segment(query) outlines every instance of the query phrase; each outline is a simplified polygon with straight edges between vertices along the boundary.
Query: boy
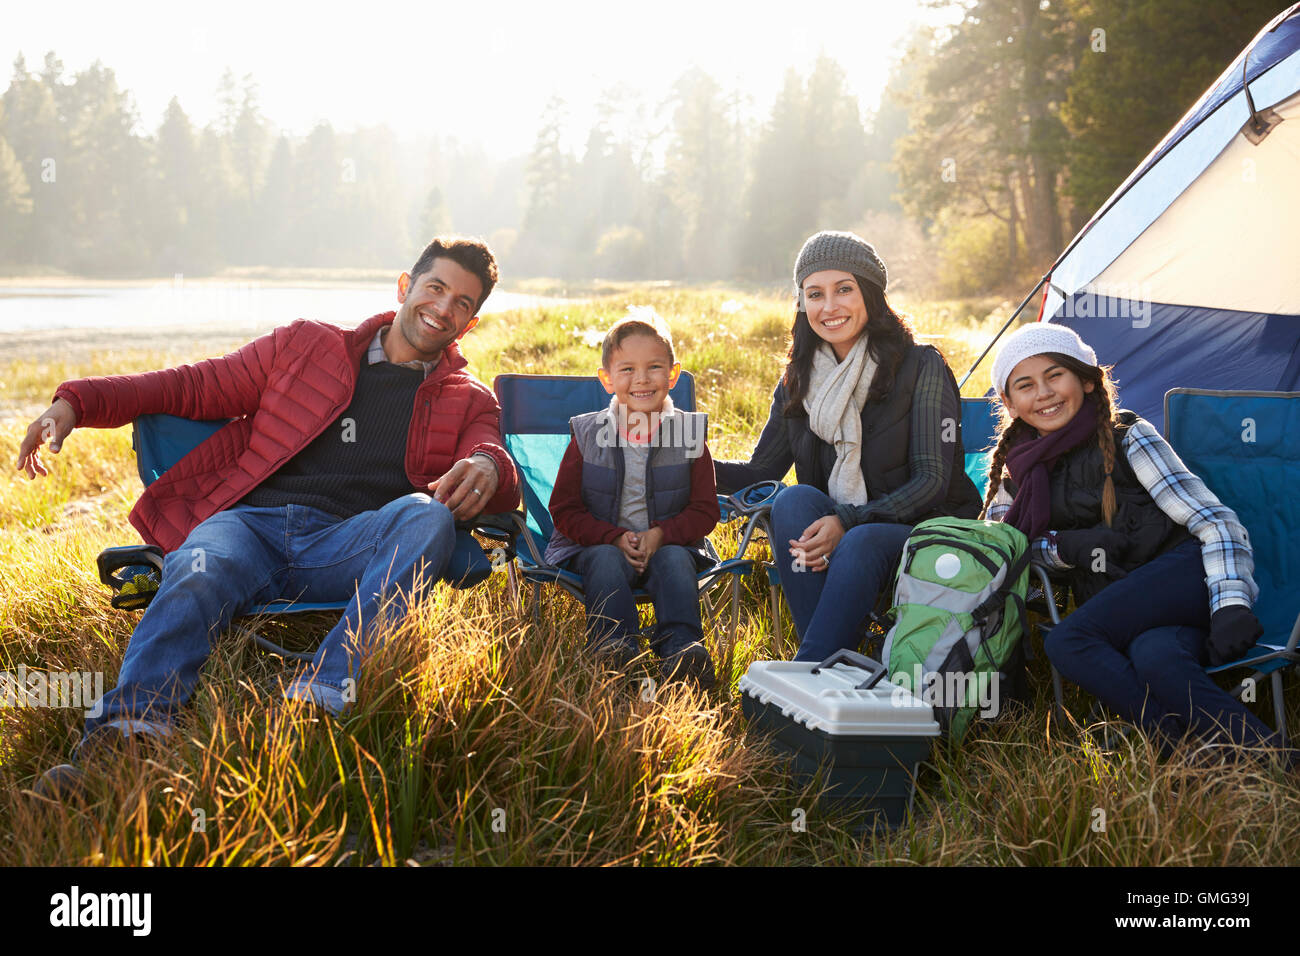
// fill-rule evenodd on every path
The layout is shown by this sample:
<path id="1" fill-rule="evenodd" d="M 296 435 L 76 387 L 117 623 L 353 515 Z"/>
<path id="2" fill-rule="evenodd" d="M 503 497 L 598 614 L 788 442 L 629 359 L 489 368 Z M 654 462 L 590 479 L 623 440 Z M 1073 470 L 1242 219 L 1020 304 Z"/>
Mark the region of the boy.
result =
<path id="1" fill-rule="evenodd" d="M 657 627 L 652 646 L 661 657 L 664 679 L 688 677 L 709 688 L 715 681 L 713 665 L 703 641 L 696 572 L 710 565 L 703 540 L 719 519 L 712 460 L 705 445 L 706 415 L 675 410 L 668 394 L 680 374 L 668 328 L 652 309 L 643 309 L 613 325 L 604 339 L 599 377 L 607 392 L 614 396 L 608 408 L 571 418 L 571 439 L 561 464 L 549 506 L 556 527 L 546 552 L 546 560 L 583 574 L 586 599 L 588 649 L 623 670 L 640 654 L 638 614 L 632 596 L 633 586 L 643 585 L 653 598 Z"/>

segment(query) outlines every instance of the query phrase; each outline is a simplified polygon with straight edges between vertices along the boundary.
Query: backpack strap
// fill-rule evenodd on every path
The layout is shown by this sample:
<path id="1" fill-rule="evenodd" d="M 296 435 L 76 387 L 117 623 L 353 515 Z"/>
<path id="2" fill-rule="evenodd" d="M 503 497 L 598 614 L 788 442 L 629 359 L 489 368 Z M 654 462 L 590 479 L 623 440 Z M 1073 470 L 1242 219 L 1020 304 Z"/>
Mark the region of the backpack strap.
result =
<path id="1" fill-rule="evenodd" d="M 1010 564 L 1002 586 L 996 590 L 972 612 L 972 619 L 983 628 L 983 624 L 994 610 L 1005 606 L 1007 602 L 1012 602 L 1018 617 L 1022 637 L 1028 634 L 1027 610 L 1024 599 L 1015 591 L 1015 584 L 1027 568 L 1030 558 L 1030 552 L 1027 548 Z M 997 669 L 999 665 L 994 660 L 985 640 L 981 640 L 980 646 L 985 649 L 990 665 Z"/>
<path id="2" fill-rule="evenodd" d="M 1014 594 L 1013 588 L 1027 568 L 1030 558 L 1029 550 L 1025 550 L 1010 564 L 1002 586 L 996 590 L 972 612 L 972 618 L 979 623 L 983 623 L 992 612 L 1005 603 L 1009 596 Z M 1023 609 L 1023 599 L 1019 603 Z"/>

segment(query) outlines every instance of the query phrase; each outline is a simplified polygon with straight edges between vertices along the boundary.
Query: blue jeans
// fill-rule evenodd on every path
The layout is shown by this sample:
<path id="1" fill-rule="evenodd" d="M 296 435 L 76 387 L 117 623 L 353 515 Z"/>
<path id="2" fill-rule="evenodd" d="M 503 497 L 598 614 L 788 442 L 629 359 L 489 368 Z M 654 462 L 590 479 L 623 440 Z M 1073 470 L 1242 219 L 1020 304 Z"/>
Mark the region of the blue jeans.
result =
<path id="1" fill-rule="evenodd" d="M 571 559 L 570 566 L 582 575 L 587 613 L 587 646 L 594 647 L 611 640 L 635 640 L 639 632 L 639 619 L 632 593 L 634 585 L 641 584 L 652 597 L 657 625 L 654 646 L 662 653 L 674 653 L 692 643 L 703 640 L 695 559 L 690 549 L 676 545 L 663 545 L 652 555 L 644 573 L 639 574 L 616 545 L 607 544 L 585 548 Z"/>
<path id="2" fill-rule="evenodd" d="M 1054 628 L 1045 643 L 1047 655 L 1062 675 L 1098 698 L 1114 715 L 1140 726 L 1165 746 L 1189 733 L 1207 738 L 1222 728 L 1230 740 L 1241 745 L 1280 746 L 1280 738 L 1258 717 L 1214 682 L 1204 670 L 1210 614 L 1200 542 L 1192 538 L 1107 586 Z"/>
<path id="3" fill-rule="evenodd" d="M 782 588 L 800 639 L 796 661 L 821 661 L 840 649 L 857 649 L 861 624 L 874 607 L 880 590 L 891 587 L 911 525 L 888 523 L 869 523 L 849 528 L 830 556 L 830 568 L 821 572 L 797 565 L 789 552 L 788 540 L 798 539 L 816 519 L 833 514 L 833 501 L 824 493 L 810 485 L 796 485 L 779 492 L 771 510 L 772 546 Z"/>
<path id="4" fill-rule="evenodd" d="M 359 656 L 368 650 L 382 600 L 392 598 L 388 615 L 399 619 L 416 590 L 437 580 L 446 568 L 456 537 L 451 511 L 425 494 L 413 492 L 378 509 L 343 520 L 320 510 L 294 505 L 272 508 L 237 505 L 198 524 L 180 547 L 165 557 L 161 586 L 131 636 L 115 688 L 104 696 L 102 714 L 87 721 L 87 736 L 99 725 L 112 722 L 127 732 L 165 732 L 176 709 L 191 696 L 214 639 L 246 608 L 283 597 L 304 602 L 350 602 L 347 611 L 324 639 L 311 664 L 286 692 L 292 697 L 311 698 L 336 714 L 350 698 L 344 692 L 344 681 L 357 679 Z"/>

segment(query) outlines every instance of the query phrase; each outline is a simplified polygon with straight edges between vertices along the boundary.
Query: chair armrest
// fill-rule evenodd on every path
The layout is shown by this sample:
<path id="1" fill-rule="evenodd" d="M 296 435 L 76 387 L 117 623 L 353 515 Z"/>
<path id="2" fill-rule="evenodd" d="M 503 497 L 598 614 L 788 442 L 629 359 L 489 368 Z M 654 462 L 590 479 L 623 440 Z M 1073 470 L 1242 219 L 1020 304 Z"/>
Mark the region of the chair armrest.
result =
<path id="1" fill-rule="evenodd" d="M 495 516 L 505 519 L 513 529 L 516 542 L 516 552 L 517 554 L 517 541 L 521 538 L 525 546 L 530 560 L 539 567 L 549 567 L 527 522 L 527 516 L 523 509 Z"/>
<path id="2" fill-rule="evenodd" d="M 776 497 L 785 487 L 783 483 L 773 480 L 766 480 L 749 485 L 728 496 L 718 495 L 719 507 L 730 515 L 723 520 L 732 520 L 737 517 L 749 517 L 756 514 L 769 512 Z"/>
<path id="3" fill-rule="evenodd" d="M 742 559 L 756 530 L 761 530 L 770 540 L 771 534 L 768 519 L 774 499 L 785 486 L 780 481 L 768 480 L 749 485 L 728 496 L 718 495 L 719 507 L 725 521 L 732 521 L 744 517 L 746 521 L 733 560 Z"/>
<path id="4" fill-rule="evenodd" d="M 1044 567 L 1030 563 L 1031 573 L 1038 578 L 1038 585 L 1041 589 L 1048 616 L 1054 625 L 1060 623 L 1059 604 L 1055 591 L 1055 587 Z"/>
<path id="5" fill-rule="evenodd" d="M 517 538 L 520 532 L 520 525 L 514 520 L 516 512 L 480 514 L 468 522 L 456 522 L 458 528 L 503 544 L 507 560 L 513 560 L 516 556 Z"/>
<path id="6" fill-rule="evenodd" d="M 97 566 L 100 579 L 104 585 L 117 589 L 130 580 L 114 573 L 129 567 L 149 565 L 162 575 L 164 551 L 155 545 L 107 547 L 97 556 Z"/>
<path id="7" fill-rule="evenodd" d="M 154 545 L 112 547 L 105 549 L 97 556 L 97 566 L 101 582 L 112 590 L 111 606 L 118 609 L 139 610 L 147 606 L 156 594 L 161 582 L 164 554 L 162 549 Z M 116 573 L 123 570 L 128 571 L 126 575 Z"/>

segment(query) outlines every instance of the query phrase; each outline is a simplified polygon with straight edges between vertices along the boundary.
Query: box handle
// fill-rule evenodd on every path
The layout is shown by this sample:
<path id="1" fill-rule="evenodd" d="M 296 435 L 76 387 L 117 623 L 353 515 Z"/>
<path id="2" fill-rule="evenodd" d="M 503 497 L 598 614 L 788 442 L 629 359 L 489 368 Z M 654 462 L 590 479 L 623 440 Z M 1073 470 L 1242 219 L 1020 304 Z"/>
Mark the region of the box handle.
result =
<path id="1" fill-rule="evenodd" d="M 861 668 L 868 671 L 869 676 L 865 681 L 855 687 L 854 690 L 869 689 L 874 687 L 887 672 L 888 668 L 881 663 L 849 649 L 840 649 L 812 668 L 811 673 L 816 674 L 823 669 L 840 662 L 845 662 Z"/>

